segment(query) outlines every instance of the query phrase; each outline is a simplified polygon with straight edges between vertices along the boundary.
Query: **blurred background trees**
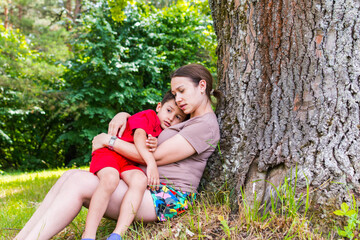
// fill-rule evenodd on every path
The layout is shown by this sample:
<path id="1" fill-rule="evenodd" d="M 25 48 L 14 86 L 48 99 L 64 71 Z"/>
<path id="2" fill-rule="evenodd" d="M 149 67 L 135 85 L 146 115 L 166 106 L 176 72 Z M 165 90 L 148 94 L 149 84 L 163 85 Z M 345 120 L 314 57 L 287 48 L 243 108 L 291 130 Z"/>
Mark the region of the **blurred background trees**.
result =
<path id="1" fill-rule="evenodd" d="M 169 76 L 172 71 L 184 64 L 197 62 L 205 65 L 216 74 L 216 39 L 212 26 L 212 21 L 207 1 L 201 0 L 183 1 L 143 1 L 103 0 L 99 1 L 69 0 L 32 1 L 26 0 L 7 0 L 0 5 L 0 160 L 0 169 L 4 171 L 11 169 L 28 170 L 73 165 L 86 165 L 90 159 L 92 138 L 99 133 L 107 131 L 107 124 L 118 111 L 126 111 L 131 114 L 146 108 L 153 108 L 161 98 L 162 94 L 169 89 Z"/>

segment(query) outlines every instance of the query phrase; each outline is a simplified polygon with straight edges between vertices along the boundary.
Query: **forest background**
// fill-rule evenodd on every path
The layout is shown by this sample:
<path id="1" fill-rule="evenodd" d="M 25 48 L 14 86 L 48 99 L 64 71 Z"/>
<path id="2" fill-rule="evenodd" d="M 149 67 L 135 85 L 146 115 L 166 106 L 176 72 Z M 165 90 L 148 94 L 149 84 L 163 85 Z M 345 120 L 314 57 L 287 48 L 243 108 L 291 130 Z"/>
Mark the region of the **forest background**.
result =
<path id="1" fill-rule="evenodd" d="M 161 98 L 162 94 L 169 89 L 169 76 L 172 71 L 187 63 L 200 63 L 209 68 L 216 79 L 216 37 L 213 29 L 210 9 L 207 0 L 150 1 L 138 0 L 131 1 L 113 0 L 8 0 L 1 2 L 0 13 L 0 173 L 15 170 L 26 171 L 62 167 L 87 165 L 90 159 L 92 138 L 102 132 L 107 132 L 108 121 L 118 112 L 123 111 L 131 113 L 154 107 Z"/>

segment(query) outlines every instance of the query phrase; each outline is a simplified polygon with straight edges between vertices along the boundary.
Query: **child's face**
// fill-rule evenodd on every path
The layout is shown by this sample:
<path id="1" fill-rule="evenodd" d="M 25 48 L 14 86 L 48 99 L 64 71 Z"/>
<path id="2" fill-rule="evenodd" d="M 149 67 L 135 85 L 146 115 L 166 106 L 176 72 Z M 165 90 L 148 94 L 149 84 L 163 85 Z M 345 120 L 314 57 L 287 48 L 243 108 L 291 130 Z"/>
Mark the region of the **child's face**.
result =
<path id="1" fill-rule="evenodd" d="M 186 119 L 186 114 L 175 104 L 175 100 L 171 99 L 163 104 L 163 105 L 159 102 L 156 108 L 157 115 L 159 119 L 161 124 L 161 128 L 164 129 L 181 122 Z"/>

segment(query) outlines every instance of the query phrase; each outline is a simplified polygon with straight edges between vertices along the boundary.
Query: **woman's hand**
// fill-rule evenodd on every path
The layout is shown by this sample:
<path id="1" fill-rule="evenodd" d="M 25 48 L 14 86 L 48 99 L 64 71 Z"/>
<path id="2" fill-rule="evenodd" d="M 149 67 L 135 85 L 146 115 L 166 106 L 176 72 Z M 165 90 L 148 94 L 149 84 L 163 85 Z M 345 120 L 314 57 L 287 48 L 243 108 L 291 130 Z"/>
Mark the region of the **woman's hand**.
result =
<path id="1" fill-rule="evenodd" d="M 130 114 L 129 114 L 125 112 L 121 112 L 117 114 L 116 114 L 110 122 L 109 125 L 108 130 L 108 134 L 111 136 L 116 136 L 121 137 L 124 131 L 125 131 L 127 119 L 130 117 Z"/>
<path id="2" fill-rule="evenodd" d="M 146 141 L 146 145 L 148 148 L 150 152 L 154 152 L 156 150 L 158 142 L 157 143 L 157 138 L 152 136 L 153 135 L 149 134 L 147 139 Z"/>
<path id="3" fill-rule="evenodd" d="M 93 152 L 98 149 L 105 147 L 107 147 L 109 142 L 112 135 L 107 134 L 105 133 L 101 133 L 93 138 L 92 143 L 92 152 Z"/>

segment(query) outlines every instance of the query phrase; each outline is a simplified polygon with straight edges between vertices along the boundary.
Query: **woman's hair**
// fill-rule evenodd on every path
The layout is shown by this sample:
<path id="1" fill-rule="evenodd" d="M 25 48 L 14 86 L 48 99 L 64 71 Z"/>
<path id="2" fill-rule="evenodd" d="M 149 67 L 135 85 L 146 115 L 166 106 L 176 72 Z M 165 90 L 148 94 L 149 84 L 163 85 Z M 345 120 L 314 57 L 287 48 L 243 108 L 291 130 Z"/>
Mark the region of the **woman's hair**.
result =
<path id="1" fill-rule="evenodd" d="M 213 78 L 210 72 L 207 68 L 200 64 L 189 64 L 179 68 L 172 73 L 170 77 L 171 79 L 175 77 L 187 77 L 191 79 L 195 85 L 196 86 L 198 86 L 201 80 L 205 80 L 206 82 L 206 94 L 208 98 L 211 102 L 211 95 L 213 95 L 218 101 L 221 96 L 221 95 L 220 91 L 212 89 L 213 83 Z"/>

